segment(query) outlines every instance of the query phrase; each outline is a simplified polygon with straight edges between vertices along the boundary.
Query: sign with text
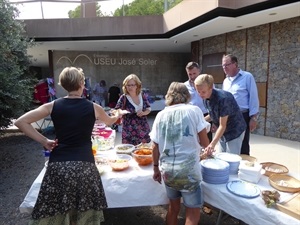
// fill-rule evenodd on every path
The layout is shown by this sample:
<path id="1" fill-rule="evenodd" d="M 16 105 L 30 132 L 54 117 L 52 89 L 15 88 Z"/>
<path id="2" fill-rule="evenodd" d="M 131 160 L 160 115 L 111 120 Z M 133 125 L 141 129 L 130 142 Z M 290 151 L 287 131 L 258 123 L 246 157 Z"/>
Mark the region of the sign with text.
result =
<path id="1" fill-rule="evenodd" d="M 90 62 L 97 66 L 97 65 L 104 66 L 113 66 L 117 65 L 122 66 L 137 66 L 135 65 L 144 66 L 156 66 L 158 61 L 157 59 L 149 58 L 145 58 L 141 57 L 137 58 L 127 58 L 119 57 L 121 58 L 113 57 L 108 56 L 110 55 L 93 54 L 93 57 L 89 57 L 88 55 L 84 54 L 79 54 L 72 60 L 67 56 L 63 56 L 58 59 L 56 63 L 57 64 L 59 64 L 62 60 L 66 60 L 70 62 L 72 64 L 70 65 L 75 65 L 77 61 L 79 61 L 83 59 L 87 59 Z"/>
<path id="2" fill-rule="evenodd" d="M 107 55 L 100 55 L 94 54 L 93 56 L 95 65 L 110 66 L 110 65 L 131 66 L 139 65 L 142 66 L 156 66 L 158 61 L 157 59 L 145 58 L 114 58 Z"/>

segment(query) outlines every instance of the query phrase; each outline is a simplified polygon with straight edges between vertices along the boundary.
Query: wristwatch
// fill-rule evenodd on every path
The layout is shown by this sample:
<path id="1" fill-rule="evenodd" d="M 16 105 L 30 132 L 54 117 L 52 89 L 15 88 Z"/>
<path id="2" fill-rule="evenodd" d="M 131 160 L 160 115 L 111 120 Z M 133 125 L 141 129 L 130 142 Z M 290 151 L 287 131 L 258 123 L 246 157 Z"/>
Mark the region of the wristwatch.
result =
<path id="1" fill-rule="evenodd" d="M 256 122 L 258 121 L 258 117 L 255 115 L 251 117 L 251 121 L 252 120 Z"/>

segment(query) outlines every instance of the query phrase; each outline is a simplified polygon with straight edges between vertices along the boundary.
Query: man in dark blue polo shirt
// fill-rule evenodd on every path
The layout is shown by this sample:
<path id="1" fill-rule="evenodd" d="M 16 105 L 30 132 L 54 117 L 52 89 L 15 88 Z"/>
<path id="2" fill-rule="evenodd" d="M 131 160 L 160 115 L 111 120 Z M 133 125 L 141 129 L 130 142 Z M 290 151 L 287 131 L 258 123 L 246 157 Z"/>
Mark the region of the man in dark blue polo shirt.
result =
<path id="1" fill-rule="evenodd" d="M 219 142 L 220 146 L 222 152 L 227 152 L 235 154 L 240 154 L 240 151 L 245 132 L 246 126 L 243 116 L 236 101 L 231 93 L 220 89 L 213 88 L 214 80 L 212 76 L 207 74 L 202 74 L 196 78 L 194 83 L 198 93 L 204 101 L 204 102 L 209 114 L 205 118 L 208 122 L 211 121 L 217 128 L 213 139 L 209 145 L 206 150 L 210 151 L 214 151 L 217 143 Z"/>

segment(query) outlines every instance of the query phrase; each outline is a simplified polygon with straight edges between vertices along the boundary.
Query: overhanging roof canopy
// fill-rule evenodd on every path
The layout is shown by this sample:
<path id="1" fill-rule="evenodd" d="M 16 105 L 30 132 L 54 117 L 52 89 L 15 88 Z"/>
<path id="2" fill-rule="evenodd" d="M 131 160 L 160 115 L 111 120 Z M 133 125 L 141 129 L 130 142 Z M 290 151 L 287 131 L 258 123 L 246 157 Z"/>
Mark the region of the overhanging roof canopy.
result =
<path id="1" fill-rule="evenodd" d="M 246 0 L 242 1 L 238 0 L 185 0 L 162 15 L 158 16 L 118 17 L 103 17 L 89 18 L 25 20 L 26 28 L 26 32 L 28 36 L 34 38 L 38 45 L 28 50 L 28 53 L 36 59 L 33 63 L 34 66 L 40 66 L 44 67 L 48 66 L 48 50 L 76 51 L 135 52 L 190 52 L 190 46 L 191 42 L 205 38 L 225 33 L 273 22 L 295 17 L 300 16 L 300 3 L 296 0 Z"/>

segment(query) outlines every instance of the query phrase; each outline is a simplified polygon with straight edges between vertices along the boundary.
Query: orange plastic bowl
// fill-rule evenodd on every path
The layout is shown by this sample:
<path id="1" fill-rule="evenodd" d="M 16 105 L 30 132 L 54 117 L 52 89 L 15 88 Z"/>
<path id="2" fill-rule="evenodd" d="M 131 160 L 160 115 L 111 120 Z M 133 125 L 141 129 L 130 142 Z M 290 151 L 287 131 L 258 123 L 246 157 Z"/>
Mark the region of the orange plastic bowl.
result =
<path id="1" fill-rule="evenodd" d="M 132 155 L 135 160 L 138 164 L 138 165 L 145 166 L 151 164 L 153 162 L 152 155 L 152 149 L 148 148 L 139 148 L 133 151 L 132 150 Z"/>

